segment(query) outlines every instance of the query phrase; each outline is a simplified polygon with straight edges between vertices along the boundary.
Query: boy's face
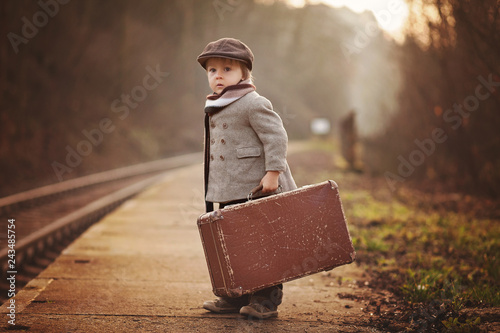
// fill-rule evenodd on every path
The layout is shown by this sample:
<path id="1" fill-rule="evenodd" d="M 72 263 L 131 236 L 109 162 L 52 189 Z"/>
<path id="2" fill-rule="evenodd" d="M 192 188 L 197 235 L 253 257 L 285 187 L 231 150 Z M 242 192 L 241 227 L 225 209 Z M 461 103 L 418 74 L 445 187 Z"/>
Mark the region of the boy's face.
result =
<path id="1" fill-rule="evenodd" d="M 223 58 L 209 58 L 206 64 L 207 74 L 210 88 L 216 93 L 220 94 L 225 87 L 232 85 L 238 84 L 243 78 L 243 72 L 241 68 L 241 64 L 236 60 L 227 59 Z"/>

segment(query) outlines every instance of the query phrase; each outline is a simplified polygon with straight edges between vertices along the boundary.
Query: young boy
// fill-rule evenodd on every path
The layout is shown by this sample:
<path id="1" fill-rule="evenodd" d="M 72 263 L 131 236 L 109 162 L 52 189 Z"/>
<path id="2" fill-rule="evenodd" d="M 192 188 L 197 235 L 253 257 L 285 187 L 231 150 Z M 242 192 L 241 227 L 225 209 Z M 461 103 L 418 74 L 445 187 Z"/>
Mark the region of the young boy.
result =
<path id="1" fill-rule="evenodd" d="M 280 186 L 283 192 L 297 188 L 286 161 L 288 137 L 279 115 L 274 111 L 270 102 L 256 92 L 252 80 L 253 53 L 243 42 L 232 38 L 222 38 L 207 45 L 197 59 L 207 73 L 209 86 L 214 93 L 207 97 L 205 108 L 205 186 L 207 211 L 213 210 L 213 203 L 219 203 L 219 208 L 244 202 L 251 190 L 261 184 L 263 188 L 257 196 L 273 195 Z M 237 298 L 219 298 L 213 301 L 208 301 L 203 304 L 204 309 L 219 313 L 237 313 L 262 319 L 278 316 L 277 308 L 283 299 L 282 284 Z"/>

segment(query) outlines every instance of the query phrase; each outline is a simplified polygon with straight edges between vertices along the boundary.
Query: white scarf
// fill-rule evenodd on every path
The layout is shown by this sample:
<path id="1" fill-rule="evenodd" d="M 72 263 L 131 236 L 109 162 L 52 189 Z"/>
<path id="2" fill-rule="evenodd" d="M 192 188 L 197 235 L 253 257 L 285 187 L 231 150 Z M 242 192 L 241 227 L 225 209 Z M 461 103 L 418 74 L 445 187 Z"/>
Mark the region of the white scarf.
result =
<path id="1" fill-rule="evenodd" d="M 252 84 L 250 79 L 239 82 L 238 84 L 229 86 L 225 88 L 220 94 L 216 94 L 208 95 L 205 105 L 205 113 L 213 114 L 221 110 L 232 103 L 249 93 L 256 90 L 255 86 Z"/>

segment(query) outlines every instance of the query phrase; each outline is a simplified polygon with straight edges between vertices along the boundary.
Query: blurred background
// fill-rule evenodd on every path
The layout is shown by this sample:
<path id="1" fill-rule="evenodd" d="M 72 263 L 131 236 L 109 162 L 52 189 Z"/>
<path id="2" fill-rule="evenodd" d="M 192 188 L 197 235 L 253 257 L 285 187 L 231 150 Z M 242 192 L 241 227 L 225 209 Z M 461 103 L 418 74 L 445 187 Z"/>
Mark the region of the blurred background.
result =
<path id="1" fill-rule="evenodd" d="M 0 50 L 0 158 L 1 196 L 44 185 L 118 167 L 203 150 L 203 108 L 206 95 L 210 93 L 205 74 L 195 59 L 208 42 L 224 37 L 238 38 L 250 46 L 255 56 L 254 75 L 258 93 L 270 99 L 283 120 L 291 141 L 308 139 L 312 136 L 310 123 L 321 117 L 331 124 L 329 138 L 338 140 L 341 130 L 339 125 L 352 115 L 359 141 L 360 168 L 371 175 L 385 177 L 392 190 L 404 182 L 434 190 L 438 188 L 498 197 L 500 181 L 500 2 L 496 0 L 281 1 L 223 0 L 109 0 L 105 1 L 89 0 L 6 0 L 0 2 L 0 34 L 3 38 Z"/>

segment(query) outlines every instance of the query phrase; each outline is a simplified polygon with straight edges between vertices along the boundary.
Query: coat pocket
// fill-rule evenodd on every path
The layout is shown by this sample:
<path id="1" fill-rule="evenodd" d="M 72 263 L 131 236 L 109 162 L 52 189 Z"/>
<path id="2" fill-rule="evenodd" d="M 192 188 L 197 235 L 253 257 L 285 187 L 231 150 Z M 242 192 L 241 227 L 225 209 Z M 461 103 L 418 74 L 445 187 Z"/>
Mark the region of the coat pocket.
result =
<path id="1" fill-rule="evenodd" d="M 242 159 L 242 158 L 257 157 L 261 156 L 261 148 L 259 147 L 247 147 L 243 148 L 239 148 L 236 150 L 237 158 Z"/>

